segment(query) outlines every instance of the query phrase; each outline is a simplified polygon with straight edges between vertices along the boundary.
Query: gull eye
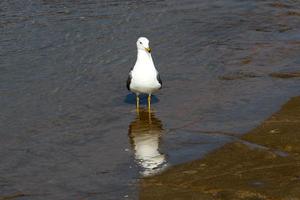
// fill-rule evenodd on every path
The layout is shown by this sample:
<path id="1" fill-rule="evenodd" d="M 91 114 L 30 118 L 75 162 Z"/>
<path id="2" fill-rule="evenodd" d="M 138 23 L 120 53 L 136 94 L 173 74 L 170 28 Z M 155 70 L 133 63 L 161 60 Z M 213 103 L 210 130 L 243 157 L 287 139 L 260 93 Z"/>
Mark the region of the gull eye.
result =
<path id="1" fill-rule="evenodd" d="M 142 42 L 139 43 L 142 44 Z"/>

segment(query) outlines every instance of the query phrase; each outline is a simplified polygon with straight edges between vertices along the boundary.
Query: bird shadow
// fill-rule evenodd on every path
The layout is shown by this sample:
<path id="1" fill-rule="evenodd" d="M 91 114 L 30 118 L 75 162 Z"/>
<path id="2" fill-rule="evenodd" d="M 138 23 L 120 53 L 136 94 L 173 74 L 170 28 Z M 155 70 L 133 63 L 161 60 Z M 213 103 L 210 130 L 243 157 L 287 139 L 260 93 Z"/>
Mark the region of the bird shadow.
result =
<path id="1" fill-rule="evenodd" d="M 127 95 L 126 96 L 124 100 L 125 103 L 130 104 L 134 104 L 135 106 L 136 102 L 136 95 L 132 93 L 131 93 Z M 139 94 L 140 100 L 140 105 L 147 105 L 147 99 L 148 95 L 146 94 L 141 94 L 140 96 Z M 154 95 L 152 95 L 151 98 L 151 104 L 154 104 L 159 102 L 159 99 Z"/>

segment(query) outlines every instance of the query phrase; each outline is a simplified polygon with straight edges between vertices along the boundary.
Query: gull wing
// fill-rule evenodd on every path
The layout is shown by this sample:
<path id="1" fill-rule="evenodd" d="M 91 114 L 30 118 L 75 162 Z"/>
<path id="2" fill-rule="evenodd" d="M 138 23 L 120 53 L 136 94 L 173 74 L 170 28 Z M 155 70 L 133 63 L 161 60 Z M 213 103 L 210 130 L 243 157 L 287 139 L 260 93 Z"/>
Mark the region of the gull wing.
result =
<path id="1" fill-rule="evenodd" d="M 130 90 L 130 86 L 132 78 L 132 68 L 131 71 L 129 73 L 127 80 L 127 84 L 126 85 L 128 90 Z"/>
<path id="2" fill-rule="evenodd" d="M 157 79 L 160 84 L 161 85 L 159 89 L 163 88 L 162 87 L 162 82 L 160 76 L 160 75 L 157 71 Z"/>

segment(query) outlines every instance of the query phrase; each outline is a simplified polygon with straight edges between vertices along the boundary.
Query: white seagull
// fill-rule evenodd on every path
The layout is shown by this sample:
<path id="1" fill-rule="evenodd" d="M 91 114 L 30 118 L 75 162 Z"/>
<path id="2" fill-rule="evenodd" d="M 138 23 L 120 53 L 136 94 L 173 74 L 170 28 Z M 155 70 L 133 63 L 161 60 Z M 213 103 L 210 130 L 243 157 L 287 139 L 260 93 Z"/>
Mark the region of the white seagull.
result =
<path id="1" fill-rule="evenodd" d="M 149 46 L 149 41 L 146 37 L 141 37 L 136 41 L 137 49 L 137 58 L 136 62 L 134 66 L 129 73 L 129 76 L 127 80 L 127 89 L 131 91 L 136 94 L 136 106 L 139 111 L 139 94 L 148 94 L 148 108 L 150 112 L 151 98 L 151 94 L 158 90 L 162 88 L 162 82 L 160 78 L 159 74 L 154 65 L 151 54 L 151 49 Z"/>

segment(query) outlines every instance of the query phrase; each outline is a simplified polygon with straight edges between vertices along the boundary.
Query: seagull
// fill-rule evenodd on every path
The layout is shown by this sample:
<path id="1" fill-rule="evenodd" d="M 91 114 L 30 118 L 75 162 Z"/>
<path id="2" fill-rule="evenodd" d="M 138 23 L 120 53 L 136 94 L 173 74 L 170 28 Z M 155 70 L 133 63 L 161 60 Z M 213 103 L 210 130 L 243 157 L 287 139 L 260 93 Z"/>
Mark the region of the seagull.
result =
<path id="1" fill-rule="evenodd" d="M 136 62 L 134 66 L 129 73 L 127 81 L 127 89 L 136 94 L 136 104 L 137 112 L 139 109 L 139 94 L 148 94 L 148 109 L 150 112 L 151 100 L 151 95 L 155 92 L 162 88 L 162 82 L 159 74 L 154 65 L 153 60 L 151 54 L 151 49 L 149 46 L 149 40 L 144 37 L 139 37 L 136 43 L 137 47 L 137 58 Z"/>

